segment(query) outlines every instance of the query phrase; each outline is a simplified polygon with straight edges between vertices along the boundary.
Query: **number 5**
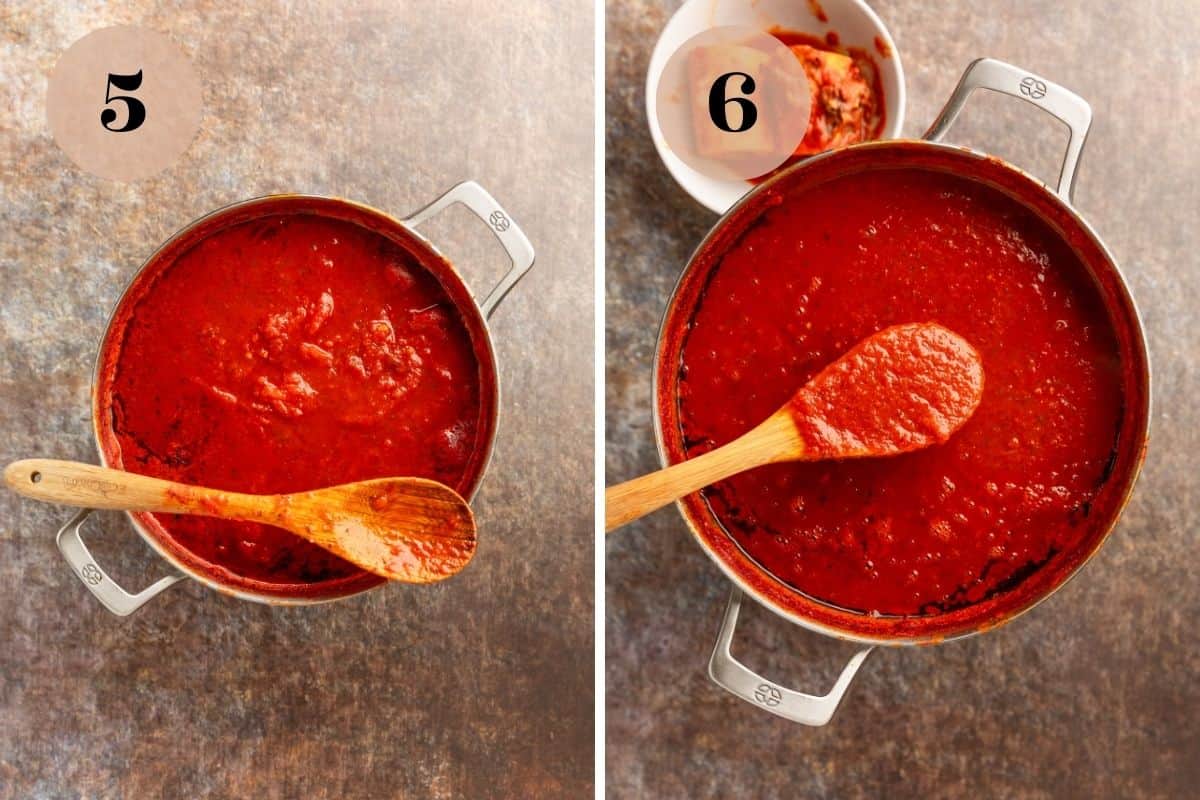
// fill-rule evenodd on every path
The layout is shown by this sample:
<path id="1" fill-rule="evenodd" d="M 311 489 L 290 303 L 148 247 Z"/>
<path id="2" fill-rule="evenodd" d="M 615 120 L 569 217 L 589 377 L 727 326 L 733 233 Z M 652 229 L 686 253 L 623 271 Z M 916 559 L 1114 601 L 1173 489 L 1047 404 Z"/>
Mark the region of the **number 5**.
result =
<path id="1" fill-rule="evenodd" d="M 127 119 L 123 127 L 111 127 L 117 118 L 117 112 L 110 108 L 105 108 L 100 115 L 100 121 L 105 129 L 115 132 L 126 132 L 134 130 L 141 126 L 146 117 L 146 110 L 144 104 L 136 98 L 121 95 L 111 96 L 112 87 L 126 91 L 136 91 L 142 83 L 142 69 L 135 74 L 127 75 L 109 73 L 105 100 L 106 104 L 118 101 L 124 102 L 127 110 Z"/>

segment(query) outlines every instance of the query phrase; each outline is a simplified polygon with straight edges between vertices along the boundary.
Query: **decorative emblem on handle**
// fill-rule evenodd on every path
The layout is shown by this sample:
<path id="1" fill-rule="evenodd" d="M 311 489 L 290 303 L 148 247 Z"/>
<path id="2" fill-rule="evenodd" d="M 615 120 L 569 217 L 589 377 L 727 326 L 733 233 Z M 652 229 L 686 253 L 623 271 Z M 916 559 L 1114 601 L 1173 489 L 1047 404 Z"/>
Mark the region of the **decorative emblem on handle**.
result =
<path id="1" fill-rule="evenodd" d="M 767 683 L 762 683 L 755 689 L 754 696 L 756 701 L 765 706 L 772 707 L 779 705 L 782 699 L 781 693 L 779 689 Z"/>
<path id="2" fill-rule="evenodd" d="M 87 563 L 81 570 L 81 577 L 86 583 L 93 586 L 99 584 L 103 578 L 103 574 L 97 566 L 93 563 Z"/>
<path id="3" fill-rule="evenodd" d="M 511 225 L 511 221 L 502 210 L 497 210 L 492 212 L 488 218 L 489 225 L 497 232 L 505 232 Z"/>
<path id="4" fill-rule="evenodd" d="M 1035 100 L 1044 97 L 1047 91 L 1047 87 L 1044 82 L 1031 76 L 1027 76 L 1020 82 L 1019 89 L 1021 94 Z"/>

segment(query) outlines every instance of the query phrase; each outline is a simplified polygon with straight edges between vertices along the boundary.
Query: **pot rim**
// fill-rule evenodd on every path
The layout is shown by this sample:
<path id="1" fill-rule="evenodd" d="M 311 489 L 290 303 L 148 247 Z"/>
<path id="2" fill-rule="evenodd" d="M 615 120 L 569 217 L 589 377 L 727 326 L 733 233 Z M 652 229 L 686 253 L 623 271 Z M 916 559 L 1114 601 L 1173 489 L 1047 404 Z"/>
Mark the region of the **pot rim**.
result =
<path id="1" fill-rule="evenodd" d="M 653 364 L 653 426 L 659 461 L 664 468 L 669 465 L 663 426 L 659 380 L 668 325 L 678 296 L 697 259 L 724 226 L 739 210 L 790 176 L 822 162 L 865 150 L 934 150 L 954 159 L 986 160 L 1005 170 L 1058 207 L 1103 255 L 1130 310 L 1130 338 L 1145 366 L 1141 381 L 1144 399 L 1138 415 L 1144 422 L 1136 435 L 1135 456 L 1123 494 L 1118 498 L 1103 532 L 1068 573 L 1045 591 L 997 617 L 969 629 L 942 634 L 877 636 L 841 628 L 806 617 L 771 600 L 728 565 L 701 535 L 682 498 L 674 503 L 694 539 L 730 581 L 760 604 L 791 623 L 829 637 L 869 645 L 899 646 L 904 645 L 935 644 L 971 637 L 1011 622 L 1049 598 L 1072 580 L 1106 543 L 1129 501 L 1142 469 L 1151 428 L 1152 388 L 1150 355 L 1141 315 L 1120 266 L 1105 243 L 1070 202 L 1023 169 L 998 157 L 964 146 L 926 139 L 893 139 L 864 142 L 821 153 L 777 173 L 745 194 L 713 224 L 689 257 L 667 299 L 657 336 Z M 798 591 L 759 566 L 760 572 L 793 593 Z M 957 172 L 960 177 L 983 183 L 978 177 Z M 1028 208 L 1022 198 L 1012 198 Z"/>
<path id="2" fill-rule="evenodd" d="M 95 445 L 102 465 L 110 466 L 102 444 L 99 401 L 100 369 L 113 324 L 129 293 L 144 271 L 170 246 L 199 227 L 235 212 L 277 202 L 313 201 L 338 205 L 376 219 L 391 227 L 400 229 L 418 245 L 426 248 L 445 265 L 447 273 L 457 280 L 466 296 L 472 299 L 469 309 L 463 304 L 456 304 L 460 313 L 473 312 L 491 364 L 493 395 L 486 448 L 473 484 L 464 496 L 468 503 L 472 501 L 490 466 L 498 431 L 501 390 L 496 352 L 487 319 L 474 295 L 453 264 L 435 245 L 412 225 L 373 206 L 337 196 L 308 193 L 272 193 L 232 202 L 201 215 L 173 233 L 156 248 L 127 279 L 106 320 L 93 363 L 91 388 L 92 430 Z M 149 532 L 134 512 L 124 511 L 125 515 L 141 538 L 161 557 L 186 576 L 217 592 L 243 600 L 275 606 L 301 606 L 325 604 L 364 594 L 388 583 L 385 579 L 346 592 L 314 597 L 274 594 L 226 584 L 182 561 Z M 329 582 L 363 580 L 359 574 Z M 279 584 L 281 588 L 298 584 Z M 442 275 L 434 274 L 440 283 Z"/>

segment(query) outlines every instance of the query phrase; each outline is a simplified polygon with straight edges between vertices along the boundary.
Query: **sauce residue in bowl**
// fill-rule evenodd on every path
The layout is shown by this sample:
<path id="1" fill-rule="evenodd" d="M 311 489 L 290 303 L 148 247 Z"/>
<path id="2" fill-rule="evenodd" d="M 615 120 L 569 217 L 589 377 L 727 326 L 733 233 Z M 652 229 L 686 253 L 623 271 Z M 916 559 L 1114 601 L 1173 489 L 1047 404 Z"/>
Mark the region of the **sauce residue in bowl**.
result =
<path id="1" fill-rule="evenodd" d="M 887 112 L 880 71 L 872 55 L 862 48 L 841 46 L 839 35 L 832 30 L 823 37 L 774 27 L 768 32 L 789 47 L 803 66 L 807 77 L 810 100 L 810 121 L 804 136 L 789 159 L 777 169 L 752 181 L 756 183 L 809 156 L 831 149 L 880 138 L 886 123 Z"/>

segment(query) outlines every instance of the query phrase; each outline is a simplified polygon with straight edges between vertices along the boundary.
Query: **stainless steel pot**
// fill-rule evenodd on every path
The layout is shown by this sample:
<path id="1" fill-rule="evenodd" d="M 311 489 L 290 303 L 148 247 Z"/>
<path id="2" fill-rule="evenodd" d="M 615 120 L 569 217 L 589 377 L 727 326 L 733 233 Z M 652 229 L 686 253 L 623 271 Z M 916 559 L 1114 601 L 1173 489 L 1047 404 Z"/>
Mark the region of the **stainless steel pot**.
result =
<path id="1" fill-rule="evenodd" d="M 871 142 L 824 154 L 781 172 L 746 195 L 720 219 L 694 253 L 672 293 L 659 333 L 655 361 L 655 429 L 661 461 L 666 466 L 670 447 L 664 434 L 665 370 L 677 370 L 676 346 L 668 343 L 671 331 L 690 310 L 690 301 L 680 299 L 694 290 L 688 280 L 708 269 L 707 255 L 740 233 L 761 212 L 756 200 L 771 191 L 798 185 L 809 177 L 863 168 L 886 158 L 900 165 L 937 161 L 956 174 L 994 186 L 1046 220 L 1080 257 L 1100 287 L 1115 323 L 1128 331 L 1121 355 L 1140 389 L 1128 400 L 1113 480 L 1118 482 L 1118 495 L 1106 527 L 1087 552 L 1080 552 L 1054 583 L 987 622 L 926 635 L 907 633 L 899 626 L 885 634 L 856 629 L 833 614 L 805 613 L 780 601 L 788 592 L 743 554 L 701 531 L 718 524 L 698 500 L 685 498 L 677 504 L 696 540 L 734 584 L 708 668 L 711 679 L 729 692 L 787 720 L 817 726 L 828 723 L 857 671 L 875 645 L 933 644 L 976 634 L 1013 619 L 1049 596 L 1068 580 L 1103 544 L 1128 499 L 1139 472 L 1148 439 L 1150 396 L 1149 357 L 1139 315 L 1112 254 L 1071 205 L 1076 170 L 1091 121 L 1091 109 L 1084 100 L 1055 83 L 1003 62 L 985 58 L 971 63 L 937 120 L 921 140 Z M 997 158 L 942 142 L 971 93 L 982 87 L 1028 101 L 1067 124 L 1070 134 L 1057 185 L 1053 190 L 1021 170 Z M 743 597 L 747 594 L 784 619 L 819 633 L 864 645 L 845 666 L 832 689 L 824 695 L 812 695 L 784 687 L 753 672 L 731 655 L 730 647 Z"/>
<path id="2" fill-rule="evenodd" d="M 282 200 L 315 205 L 317 214 L 325 210 L 368 221 L 371 227 L 384 235 L 401 239 L 406 248 L 426 251 L 445 268 L 438 277 L 452 297 L 457 297 L 460 314 L 474 315 L 467 327 L 480 332 L 486 347 L 487 362 L 480 367 L 492 370 L 493 395 L 490 399 L 490 431 L 476 481 L 465 494 L 471 499 L 487 468 L 497 430 L 499 401 L 499 386 L 494 349 L 486 322 L 507 294 L 534 263 L 534 248 L 509 214 L 478 184 L 469 180 L 455 186 L 427 206 L 401 221 L 368 206 L 334 198 L 302 195 L 277 195 L 257 198 L 230 205 L 198 219 L 171 237 L 147 260 L 129 282 L 108 321 L 105 336 L 98 351 L 92 386 L 93 427 L 101 462 L 108 466 L 102 441 L 98 393 L 101 358 L 121 304 L 144 270 L 173 248 L 190 246 L 192 238 L 235 221 L 255 218 L 256 212 L 269 213 Z M 110 612 L 122 616 L 129 615 L 155 596 L 186 577 L 239 599 L 282 605 L 306 605 L 342 599 L 376 587 L 384 581 L 373 576 L 346 585 L 342 590 L 316 596 L 293 597 L 256 591 L 227 584 L 189 564 L 173 553 L 131 512 L 130 523 L 146 542 L 179 573 L 163 577 L 136 593 L 125 591 L 98 565 L 82 539 L 82 528 L 91 510 L 85 508 L 58 531 L 57 545 L 76 575 Z M 448 260 L 416 228 L 454 203 L 462 204 L 486 224 L 507 252 L 512 266 L 480 303 L 475 302 Z"/>

